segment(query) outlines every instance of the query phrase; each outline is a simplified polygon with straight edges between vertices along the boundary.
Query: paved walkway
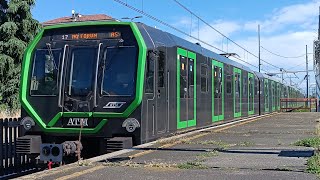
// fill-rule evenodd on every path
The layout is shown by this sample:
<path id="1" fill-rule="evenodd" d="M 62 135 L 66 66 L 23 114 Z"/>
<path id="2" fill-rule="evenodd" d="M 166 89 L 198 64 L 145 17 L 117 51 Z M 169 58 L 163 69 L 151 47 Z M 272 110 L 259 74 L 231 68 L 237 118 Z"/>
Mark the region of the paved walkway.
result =
<path id="1" fill-rule="evenodd" d="M 266 179 L 291 179 L 317 179 L 316 175 L 305 173 L 307 158 L 313 155 L 313 148 L 300 147 L 294 146 L 293 143 L 304 138 L 315 136 L 315 128 L 320 117 L 320 113 L 282 113 L 262 118 L 258 118 L 235 124 L 231 126 L 214 129 L 194 134 L 189 137 L 184 137 L 177 140 L 162 141 L 148 148 L 143 148 L 113 157 L 108 159 L 108 162 L 87 162 L 89 166 L 83 166 L 71 165 L 27 176 L 20 179 L 26 179 L 30 178 L 37 179 L 58 179 L 62 180 L 69 179 L 128 179 L 133 180 L 148 179 L 152 180 L 161 179 L 196 179 L 200 180 L 217 179 L 257 179 L 261 180 Z"/>

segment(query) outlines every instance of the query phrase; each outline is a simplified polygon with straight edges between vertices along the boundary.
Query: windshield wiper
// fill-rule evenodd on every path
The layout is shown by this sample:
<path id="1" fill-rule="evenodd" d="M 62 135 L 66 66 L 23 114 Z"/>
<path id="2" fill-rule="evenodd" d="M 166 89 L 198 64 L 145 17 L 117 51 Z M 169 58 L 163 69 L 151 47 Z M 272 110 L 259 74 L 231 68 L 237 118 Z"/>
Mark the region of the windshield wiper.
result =
<path id="1" fill-rule="evenodd" d="M 49 53 L 50 60 L 53 61 L 54 69 L 55 70 L 59 69 L 58 68 L 54 59 L 53 52 L 52 51 L 51 44 L 50 43 L 46 43 L 47 48 Z"/>

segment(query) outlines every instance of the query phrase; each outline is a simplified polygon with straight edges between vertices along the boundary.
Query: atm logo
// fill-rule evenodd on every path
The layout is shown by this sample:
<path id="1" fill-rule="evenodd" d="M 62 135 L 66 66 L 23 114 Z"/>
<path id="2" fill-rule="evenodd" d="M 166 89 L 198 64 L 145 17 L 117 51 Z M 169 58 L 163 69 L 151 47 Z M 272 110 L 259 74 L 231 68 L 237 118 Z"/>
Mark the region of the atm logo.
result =
<path id="1" fill-rule="evenodd" d="M 105 109 L 117 109 L 122 107 L 126 102 L 110 102 L 103 107 Z"/>
<path id="2" fill-rule="evenodd" d="M 84 127 L 88 126 L 88 118 L 69 118 L 67 125 L 68 126 L 80 126 L 82 125 Z"/>

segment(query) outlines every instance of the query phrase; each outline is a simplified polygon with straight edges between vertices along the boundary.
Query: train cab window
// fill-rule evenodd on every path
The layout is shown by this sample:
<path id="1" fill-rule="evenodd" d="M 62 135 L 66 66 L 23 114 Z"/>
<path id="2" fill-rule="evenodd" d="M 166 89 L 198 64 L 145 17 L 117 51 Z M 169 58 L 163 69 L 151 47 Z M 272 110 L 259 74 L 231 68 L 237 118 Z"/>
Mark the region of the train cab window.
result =
<path id="1" fill-rule="evenodd" d="M 153 93 L 154 91 L 154 79 L 155 63 L 155 58 L 152 53 L 154 52 L 150 52 L 146 63 L 147 63 L 146 81 L 146 88 L 145 92 L 148 93 Z"/>
<path id="2" fill-rule="evenodd" d="M 165 70 L 165 52 L 161 51 L 159 51 L 158 66 L 158 87 L 164 87 Z"/>
<path id="3" fill-rule="evenodd" d="M 92 90 L 92 89 L 94 78 L 93 73 L 94 75 L 97 56 L 98 48 L 96 47 L 83 47 L 81 48 L 76 48 L 72 50 L 71 55 L 70 73 L 68 82 L 69 84 L 68 94 L 70 95 L 79 96 L 87 96 Z"/>
<path id="4" fill-rule="evenodd" d="M 54 96 L 58 94 L 58 74 L 59 64 L 62 57 L 62 49 L 54 49 L 48 48 L 50 49 L 38 49 L 35 53 L 33 65 L 32 78 L 31 76 L 30 94 L 31 96 L 42 95 L 54 95 Z"/>
<path id="5" fill-rule="evenodd" d="M 204 64 L 202 64 L 200 68 L 201 74 L 200 84 L 201 88 L 201 92 L 208 92 L 208 66 Z"/>
<path id="6" fill-rule="evenodd" d="M 121 46 L 123 47 L 107 48 L 104 50 L 103 61 L 105 62 L 103 74 L 102 85 L 101 83 L 102 89 L 102 95 L 107 96 L 133 96 L 135 92 L 135 81 L 136 77 L 137 59 L 137 49 L 133 46 Z"/>

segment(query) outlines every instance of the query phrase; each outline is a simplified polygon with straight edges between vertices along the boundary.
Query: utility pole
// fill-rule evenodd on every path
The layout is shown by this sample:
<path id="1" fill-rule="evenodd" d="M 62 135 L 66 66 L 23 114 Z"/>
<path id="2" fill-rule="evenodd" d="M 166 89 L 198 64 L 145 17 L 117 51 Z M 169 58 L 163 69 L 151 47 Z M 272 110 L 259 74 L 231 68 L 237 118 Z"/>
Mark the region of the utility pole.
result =
<path id="1" fill-rule="evenodd" d="M 280 69 L 282 76 L 281 75 L 282 81 L 282 85 L 284 80 L 283 73 L 284 69 L 282 68 L 280 68 Z"/>
<path id="2" fill-rule="evenodd" d="M 261 48 L 260 43 L 260 25 L 258 25 L 258 44 L 259 48 L 258 46 L 259 51 L 258 54 L 259 64 L 258 68 L 259 66 L 259 72 L 261 71 L 261 67 L 260 69 L 261 64 L 260 59 L 261 61 L 260 54 L 260 46 Z M 260 102 L 261 96 L 261 87 L 260 80 L 258 84 L 259 86 L 259 104 L 261 104 L 261 100 Z M 259 105 L 259 115 L 261 115 L 261 109 Z"/>
<path id="3" fill-rule="evenodd" d="M 309 92 L 308 88 L 309 90 L 308 85 L 308 57 L 307 44 L 306 47 L 306 98 L 309 98 L 309 93 L 308 90 Z"/>
<path id="4" fill-rule="evenodd" d="M 260 52 L 261 54 L 260 46 L 261 48 L 260 43 L 260 23 L 258 26 L 258 41 L 259 51 L 258 55 L 259 61 L 259 72 L 261 72 L 261 61 Z"/>

